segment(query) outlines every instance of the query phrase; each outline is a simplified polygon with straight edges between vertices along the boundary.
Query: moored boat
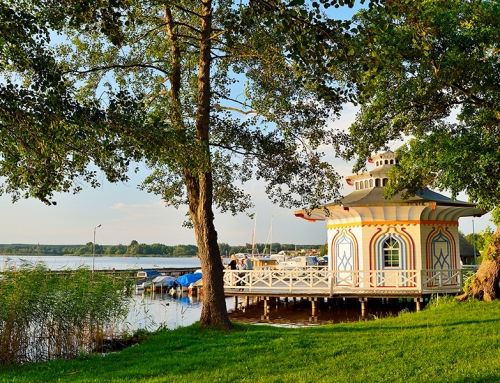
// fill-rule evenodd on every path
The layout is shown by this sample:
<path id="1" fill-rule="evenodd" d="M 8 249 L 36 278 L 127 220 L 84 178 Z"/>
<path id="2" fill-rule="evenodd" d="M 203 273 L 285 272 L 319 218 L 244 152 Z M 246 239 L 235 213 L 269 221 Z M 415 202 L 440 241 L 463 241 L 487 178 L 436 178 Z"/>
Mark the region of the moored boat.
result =
<path id="1" fill-rule="evenodd" d="M 136 292 L 142 291 L 144 290 L 151 285 L 153 279 L 158 276 L 161 276 L 161 273 L 155 270 L 141 270 L 137 272 L 136 277 L 141 279 L 140 280 L 136 282 L 135 288 Z"/>

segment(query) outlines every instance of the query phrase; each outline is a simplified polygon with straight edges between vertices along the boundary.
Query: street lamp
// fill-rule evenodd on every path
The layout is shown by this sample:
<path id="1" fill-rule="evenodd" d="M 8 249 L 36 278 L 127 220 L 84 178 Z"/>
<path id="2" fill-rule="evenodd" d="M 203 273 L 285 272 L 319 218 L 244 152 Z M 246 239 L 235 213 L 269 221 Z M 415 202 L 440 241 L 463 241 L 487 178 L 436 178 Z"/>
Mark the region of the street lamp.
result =
<path id="1" fill-rule="evenodd" d="M 477 265 L 476 252 L 476 242 L 475 238 L 474 221 L 474 216 L 472 216 L 472 220 L 473 238 L 473 248 L 474 254 L 473 252 L 474 260 L 474 265 Z"/>
<path id="2" fill-rule="evenodd" d="M 98 225 L 94 227 L 93 247 L 92 257 L 93 255 L 92 262 L 92 274 L 94 273 L 94 269 L 95 251 L 95 243 L 96 229 L 99 227 L 101 227 L 101 224 L 98 224 Z"/>

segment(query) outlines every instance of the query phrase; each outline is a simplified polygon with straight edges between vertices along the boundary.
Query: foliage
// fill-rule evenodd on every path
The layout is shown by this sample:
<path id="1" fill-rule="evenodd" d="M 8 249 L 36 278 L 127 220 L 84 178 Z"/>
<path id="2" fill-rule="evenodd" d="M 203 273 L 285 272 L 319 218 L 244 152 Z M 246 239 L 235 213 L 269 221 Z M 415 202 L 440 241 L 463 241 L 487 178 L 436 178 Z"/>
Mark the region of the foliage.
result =
<path id="1" fill-rule="evenodd" d="M 0 4 L 0 174 L 1 179 L 0 194 L 9 193 L 15 201 L 21 198 L 34 197 L 48 204 L 54 203 L 53 196 L 55 192 L 79 191 L 83 182 L 88 182 L 95 187 L 100 186 L 100 180 L 91 164 L 100 168 L 111 182 L 124 181 L 128 179 L 124 172 L 134 154 L 134 148 L 118 147 L 115 134 L 109 127 L 113 125 L 113 129 L 125 128 L 118 120 L 103 125 L 103 116 L 98 103 L 89 100 L 82 102 L 75 100 L 75 89 L 65 78 L 63 69 L 50 46 L 50 23 L 40 10 L 49 4 L 7 0 Z M 111 113 L 106 118 L 113 118 Z"/>
<path id="2" fill-rule="evenodd" d="M 278 18 L 279 9 L 265 9 L 260 3 L 251 8 L 238 6 L 229 1 L 214 2 L 212 6 L 213 36 L 206 65 L 210 67 L 210 127 L 206 138 L 201 138 L 198 123 L 194 117 L 199 103 L 200 30 L 202 2 L 193 2 L 188 5 L 174 2 L 164 9 L 162 4 L 125 1 L 116 3 L 113 11 L 127 22 L 117 21 L 111 30 L 97 31 L 90 26 L 99 24 L 105 17 L 90 13 L 77 24 L 66 25 L 65 31 L 73 43 L 59 49 L 68 78 L 84 84 L 79 90 L 79 99 L 94 100 L 106 76 L 114 80 L 107 82 L 105 93 L 100 95 L 101 104 L 113 96 L 134 103 L 135 115 L 141 115 L 141 121 L 135 121 L 134 135 L 123 137 L 136 147 L 141 148 L 153 171 L 143 184 L 146 190 L 161 195 L 167 203 L 177 207 L 187 202 L 188 197 L 183 178 L 186 170 L 194 174 L 210 170 L 214 185 L 214 203 L 223 212 L 236 213 L 251 207 L 249 195 L 236 185 L 238 180 L 245 182 L 253 178 L 262 178 L 268 182 L 267 190 L 273 201 L 284 206 L 315 205 L 338 197 L 339 178 L 330 165 L 321 161 L 322 153 L 316 150 L 319 145 L 332 143 L 332 129 L 327 126 L 332 111 L 339 111 L 337 91 L 331 87 L 329 97 L 322 93 L 324 101 L 314 101 L 317 84 L 303 83 L 309 74 L 285 55 L 298 42 L 290 40 L 294 32 L 305 38 L 303 28 L 276 33 L 283 21 Z M 297 16 L 290 22 L 303 26 L 309 16 Z M 241 96 L 232 93 L 237 86 L 246 88 Z M 210 156 L 206 159 L 205 145 L 209 146 Z M 129 119 L 130 115 L 122 115 L 119 120 Z M 111 12 L 102 5 L 101 12 Z M 292 7 L 281 9 L 288 14 Z"/>
<path id="3" fill-rule="evenodd" d="M 342 70 L 344 82 L 356 91 L 360 110 L 355 122 L 351 127 L 351 140 L 346 152 L 348 159 L 359 154 L 359 161 L 355 169 L 360 169 L 364 160 L 395 140 L 407 139 L 406 143 L 398 150 L 401 165 L 392 171 L 387 191 L 388 196 L 404 190 L 408 196 L 427 186 L 442 190 L 450 190 L 453 196 L 463 192 L 487 210 L 500 204 L 500 182 L 498 176 L 500 157 L 500 98 L 498 40 L 500 33 L 500 2 L 496 0 L 469 1 L 451 0 L 404 2 L 390 0 L 370 10 L 363 10 L 356 17 L 348 59 Z"/>
<path id="4" fill-rule="evenodd" d="M 487 249 L 489 245 L 493 242 L 494 232 L 489 225 L 486 229 L 478 233 L 472 234 L 472 233 L 465 236 L 465 237 L 469 243 L 474 244 L 474 238 L 475 240 L 475 246 L 478 251 L 482 252 Z"/>
<path id="5" fill-rule="evenodd" d="M 177 207 L 187 204 L 189 216 L 186 225 L 194 227 L 201 261 L 206 276 L 204 309 L 201 320 L 202 326 L 218 323 L 230 327 L 224 303 L 220 257 L 213 208 L 234 214 L 245 211 L 252 206 L 250 195 L 239 185 L 253 179 L 263 180 L 271 201 L 287 207 L 314 207 L 339 197 L 339 175 L 324 158 L 323 146 L 336 144 L 334 130 L 330 123 L 339 112 L 346 95 L 333 81 L 336 77 L 328 70 L 337 51 L 338 42 L 347 38 L 343 33 L 350 23 L 327 19 L 322 11 L 331 6 L 352 5 L 353 1 L 335 0 L 316 2 L 293 1 L 289 3 L 260 1 L 245 3 L 228 0 L 160 1 L 112 0 L 62 0 L 54 7 L 51 1 L 8 0 L 1 14 L 27 14 L 35 19 L 28 24 L 40 25 L 44 38 L 29 45 L 29 49 L 41 48 L 35 57 L 48 53 L 59 81 L 50 83 L 50 89 L 58 89 L 56 85 L 62 82 L 62 89 L 52 100 L 55 122 L 34 117 L 34 130 L 43 148 L 45 133 L 50 126 L 61 146 L 51 144 L 27 166 L 18 166 L 18 160 L 33 159 L 31 151 L 21 152 L 17 140 L 11 139 L 1 155 L 14 145 L 16 158 L 9 158 L 2 166 L 3 175 L 8 176 L 6 190 L 17 196 L 22 190 L 49 203 L 53 191 L 79 190 L 79 176 L 96 185 L 95 171 L 87 169 L 92 160 L 113 182 L 124 178 L 132 160 L 145 160 L 152 171 L 142 186 L 148 191 L 160 195 L 167 204 Z M 48 50 L 49 27 L 71 40 L 53 50 Z M 67 94 L 77 110 L 83 108 L 86 113 L 67 113 L 63 103 Z M 27 65 L 6 68 L 7 73 L 22 73 L 27 80 Z M 51 184 L 46 183 L 52 178 L 43 175 L 46 168 L 56 173 Z M 58 136 L 61 129 L 67 127 L 68 139 Z M 11 38 L 11 45 L 22 46 L 19 38 Z M 44 94 L 34 94 L 35 101 L 46 99 Z M 244 88 L 241 95 L 234 91 L 235 87 Z M 6 51 L 15 59 L 20 55 Z M 36 111 L 45 110 L 38 103 Z"/>
<path id="6" fill-rule="evenodd" d="M 11 267 L 7 262 L 1 275 L 0 294 L 0 364 L 21 363 L 43 361 L 60 358 L 73 358 L 83 352 L 91 352 L 109 336 L 114 335 L 119 323 L 126 317 L 129 299 L 125 291 L 127 284 L 125 280 L 99 273 L 93 274 L 86 268 L 56 272 L 51 272 L 39 263 L 34 264 L 26 263 L 19 267 Z"/>
<path id="7" fill-rule="evenodd" d="M 319 255 L 322 256 L 328 255 L 328 243 L 327 243 L 323 245 L 322 245 L 319 250 Z"/>
<path id="8" fill-rule="evenodd" d="M 258 325 L 237 325 L 237 331 L 229 332 L 208 329 L 201 331 L 195 326 L 168 331 L 150 337 L 138 346 L 126 349 L 121 352 L 75 361 L 61 361 L 29 366 L 6 367 L 0 370 L 0 380 L 20 382 L 109 382 L 126 383 L 139 381 L 144 383 L 184 381 L 209 382 L 351 382 L 384 382 L 427 383 L 439 381 L 454 382 L 484 382 L 497 380 L 500 363 L 498 356 L 500 341 L 498 313 L 500 302 L 448 302 L 440 297 L 438 305 L 433 305 L 424 311 L 373 321 L 348 323 L 306 328 L 284 328 Z"/>
<path id="9" fill-rule="evenodd" d="M 157 243 L 151 244 L 139 243 L 134 240 L 128 245 L 103 245 L 95 244 L 95 256 L 116 256 L 133 255 L 145 257 L 151 256 L 176 257 L 194 256 L 198 254 L 198 248 L 194 245 L 182 245 L 170 246 Z M 72 255 L 87 256 L 92 255 L 93 242 L 89 242 L 85 245 L 57 245 L 23 244 L 0 244 L 0 254 L 9 255 Z M 319 245 L 301 245 L 273 243 L 272 248 L 273 253 L 290 250 L 315 249 L 319 248 Z M 222 255 L 233 254 L 243 252 L 251 252 L 251 244 L 236 246 L 230 246 L 224 243 L 220 243 L 219 246 Z M 264 250 L 269 249 L 269 244 L 258 243 L 254 245 L 258 253 L 264 253 Z"/>

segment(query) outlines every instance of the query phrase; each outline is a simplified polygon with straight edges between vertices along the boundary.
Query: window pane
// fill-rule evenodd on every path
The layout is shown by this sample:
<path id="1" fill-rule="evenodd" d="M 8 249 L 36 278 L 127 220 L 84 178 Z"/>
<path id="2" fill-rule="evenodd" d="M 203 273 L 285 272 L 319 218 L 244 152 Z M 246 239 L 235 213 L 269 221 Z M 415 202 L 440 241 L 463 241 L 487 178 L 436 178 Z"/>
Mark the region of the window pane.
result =
<path id="1" fill-rule="evenodd" d="M 399 259 L 400 257 L 399 242 L 394 239 L 395 238 L 389 237 L 384 243 L 384 249 L 383 247 L 384 255 L 384 267 L 399 267 L 400 262 Z"/>

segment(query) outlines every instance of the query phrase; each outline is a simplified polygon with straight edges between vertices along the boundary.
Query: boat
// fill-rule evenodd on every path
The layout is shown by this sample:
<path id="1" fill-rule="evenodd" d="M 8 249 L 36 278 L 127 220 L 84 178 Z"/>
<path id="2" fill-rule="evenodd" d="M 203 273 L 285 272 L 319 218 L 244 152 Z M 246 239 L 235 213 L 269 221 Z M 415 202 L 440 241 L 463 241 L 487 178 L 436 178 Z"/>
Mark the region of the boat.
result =
<path id="1" fill-rule="evenodd" d="M 174 277 L 166 275 L 161 275 L 156 277 L 151 280 L 151 283 L 156 292 L 161 291 L 168 288 L 172 286 L 176 279 L 176 277 Z"/>
<path id="2" fill-rule="evenodd" d="M 188 294 L 192 296 L 198 295 L 202 295 L 203 291 L 203 279 L 199 279 L 199 280 L 195 282 L 190 284 L 188 288 Z"/>
<path id="3" fill-rule="evenodd" d="M 271 258 L 267 256 L 254 256 L 250 258 L 252 262 L 252 266 L 254 269 L 263 268 L 273 268 L 277 266 L 277 260 L 273 258 Z"/>
<path id="4" fill-rule="evenodd" d="M 161 275 L 161 273 L 155 270 L 151 270 L 149 269 L 147 270 L 141 270 L 137 272 L 136 277 L 139 278 L 143 279 L 156 277 Z"/>
<path id="5" fill-rule="evenodd" d="M 181 289 L 181 290 L 186 291 L 188 290 L 190 285 L 198 281 L 202 278 L 202 273 L 194 273 L 192 274 L 185 274 L 181 276 L 176 279 L 176 282 Z"/>
<path id="6" fill-rule="evenodd" d="M 137 282 L 136 283 L 135 288 L 136 292 L 138 292 L 144 290 L 151 285 L 151 279 L 147 278 L 143 279 L 142 279 Z"/>
<path id="7" fill-rule="evenodd" d="M 301 269 L 308 267 L 318 266 L 319 262 L 316 256 L 298 256 L 289 260 L 280 262 L 276 265 L 276 269 L 286 270 Z"/>
<path id="8" fill-rule="evenodd" d="M 136 292 L 138 292 L 144 290 L 151 285 L 152 280 L 156 277 L 161 275 L 161 273 L 155 270 L 141 270 L 137 272 L 136 277 L 141 279 L 140 280 L 136 282 L 135 288 Z"/>

